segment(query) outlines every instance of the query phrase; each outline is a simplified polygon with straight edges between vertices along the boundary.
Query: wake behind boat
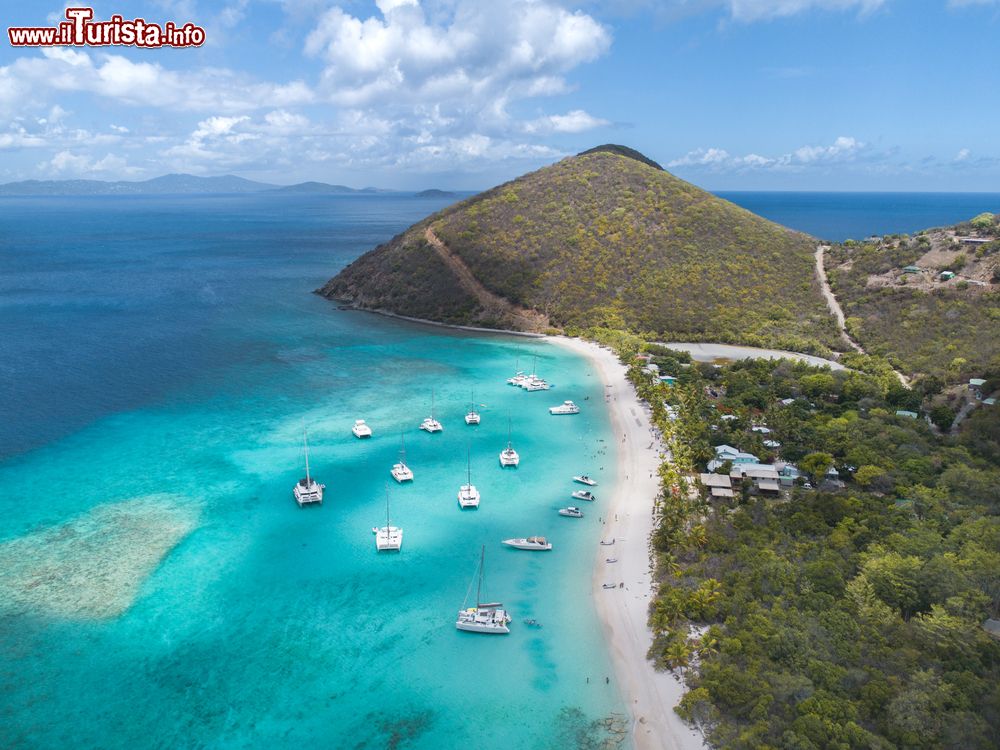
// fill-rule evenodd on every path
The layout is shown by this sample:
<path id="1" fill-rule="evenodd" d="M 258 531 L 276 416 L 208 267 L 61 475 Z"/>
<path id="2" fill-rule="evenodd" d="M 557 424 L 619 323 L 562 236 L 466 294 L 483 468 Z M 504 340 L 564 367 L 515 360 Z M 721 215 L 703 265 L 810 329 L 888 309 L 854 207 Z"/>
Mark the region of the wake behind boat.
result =
<path id="1" fill-rule="evenodd" d="M 464 631 L 483 634 L 509 634 L 509 627 L 512 617 L 503 607 L 502 603 L 481 603 L 484 575 L 485 544 L 481 549 L 481 554 L 478 571 L 478 580 L 475 607 L 466 607 L 464 601 L 463 608 L 457 613 L 456 628 Z M 466 603 L 470 594 L 467 591 Z"/>

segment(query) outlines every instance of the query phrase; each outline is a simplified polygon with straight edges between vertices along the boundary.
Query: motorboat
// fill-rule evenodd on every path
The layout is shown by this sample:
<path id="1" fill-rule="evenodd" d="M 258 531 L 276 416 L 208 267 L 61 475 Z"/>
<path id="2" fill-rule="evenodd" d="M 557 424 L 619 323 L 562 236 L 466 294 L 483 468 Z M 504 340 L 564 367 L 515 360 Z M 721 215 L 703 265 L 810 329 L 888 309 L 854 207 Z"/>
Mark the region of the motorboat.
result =
<path id="1" fill-rule="evenodd" d="M 592 502 L 596 500 L 596 496 L 589 491 L 583 490 L 577 490 L 572 492 L 572 497 L 575 499 Z"/>
<path id="2" fill-rule="evenodd" d="M 514 538 L 503 540 L 503 544 L 512 548 L 521 550 L 540 551 L 546 551 L 551 550 L 553 545 L 543 536 L 532 536 L 524 538 Z"/>
<path id="3" fill-rule="evenodd" d="M 306 476 L 298 481 L 293 488 L 293 494 L 296 501 L 300 507 L 310 504 L 322 504 L 323 496 L 325 485 L 317 482 L 310 474 L 308 440 L 306 431 L 304 429 L 304 443 Z"/>
<path id="4" fill-rule="evenodd" d="M 573 476 L 573 481 L 586 485 L 591 486 L 596 486 L 598 483 L 587 475 Z"/>
<path id="5" fill-rule="evenodd" d="M 364 419 L 356 419 L 351 431 L 358 439 L 372 437 L 372 431 L 369 425 L 367 425 Z"/>
<path id="6" fill-rule="evenodd" d="M 580 409 L 572 400 L 566 400 L 561 405 L 549 408 L 550 415 L 572 415 L 580 413 Z"/>
<path id="7" fill-rule="evenodd" d="M 512 617 L 503 607 L 502 603 L 495 602 L 489 603 L 481 603 L 484 577 L 485 544 L 481 549 L 481 554 L 478 571 L 478 580 L 475 607 L 466 607 L 463 602 L 463 608 L 459 610 L 455 625 L 458 630 L 482 634 L 508 634 Z"/>
<path id="8" fill-rule="evenodd" d="M 584 515 L 582 511 L 577 507 L 572 506 L 565 508 L 558 510 L 559 515 L 569 517 L 578 518 L 582 518 Z"/>

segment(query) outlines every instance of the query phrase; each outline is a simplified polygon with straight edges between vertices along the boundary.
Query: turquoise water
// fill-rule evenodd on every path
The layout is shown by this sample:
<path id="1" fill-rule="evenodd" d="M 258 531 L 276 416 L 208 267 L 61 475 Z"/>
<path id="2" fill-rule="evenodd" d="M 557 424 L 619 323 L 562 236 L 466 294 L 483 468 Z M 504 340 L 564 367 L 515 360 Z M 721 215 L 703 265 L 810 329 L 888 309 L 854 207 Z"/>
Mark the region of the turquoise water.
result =
<path id="1" fill-rule="evenodd" d="M 262 199 L 102 201 L 80 204 L 28 201 L 0 206 L 4 369 L 20 379 L 4 382 L 4 459 L 0 473 L 0 747 L 457 747 L 472 742 L 534 747 L 589 747 L 604 736 L 592 723 L 622 708 L 590 597 L 591 572 L 600 532 L 601 500 L 581 520 L 558 517 L 555 509 L 570 504 L 571 474 L 589 470 L 606 487 L 614 481 L 601 384 L 586 362 L 552 345 L 522 339 L 454 333 L 337 309 L 308 291 L 360 251 L 434 209 L 397 199 L 331 203 L 312 197 L 269 206 Z M 515 617 L 510 636 L 459 634 L 452 623 L 473 578 L 481 544 L 486 544 L 488 596 L 504 601 Z M 385 486 L 403 431 L 415 483 L 390 487 L 393 522 L 405 528 L 402 554 L 375 554 L 371 527 L 384 521 Z M 323 507 L 299 509 L 290 490 L 302 471 L 301 427 L 309 425 L 312 472 L 328 486 Z M 551 392 L 527 393 L 504 384 L 519 356 L 557 385 Z M 473 479 L 484 497 L 479 510 L 461 512 L 455 499 L 471 444 Z M 552 537 L 553 553 L 516 552 L 499 545 L 504 537 L 537 533 Z M 496 456 L 506 441 L 508 413 L 522 462 L 518 470 L 501 470 Z M 416 428 L 430 408 L 432 387 L 444 433 L 429 436 Z M 71 229 L 76 242 L 42 241 L 40 227 L 54 222 Z M 550 417 L 546 409 L 568 397 L 584 406 L 577 417 Z M 462 418 L 474 387 L 484 424 L 468 428 Z M 361 416 L 376 430 L 371 441 L 355 440 L 349 426 Z M 524 617 L 540 620 L 541 630 L 522 625 Z M 37 367 L 43 352 L 55 366 Z"/>

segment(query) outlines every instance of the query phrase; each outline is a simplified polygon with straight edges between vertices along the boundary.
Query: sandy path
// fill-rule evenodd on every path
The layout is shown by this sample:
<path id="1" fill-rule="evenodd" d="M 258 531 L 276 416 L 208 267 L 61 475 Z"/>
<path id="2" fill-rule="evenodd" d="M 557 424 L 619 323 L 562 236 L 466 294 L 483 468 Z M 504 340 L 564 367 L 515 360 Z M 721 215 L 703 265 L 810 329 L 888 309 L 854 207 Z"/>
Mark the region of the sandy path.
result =
<path id="1" fill-rule="evenodd" d="M 673 675 L 655 670 L 646 655 L 652 640 L 652 632 L 647 624 L 647 611 L 651 598 L 652 586 L 649 538 L 653 530 L 653 507 L 658 488 L 657 470 L 660 446 L 653 438 L 648 412 L 625 377 L 626 369 L 611 351 L 591 343 L 563 337 L 548 337 L 551 341 L 586 357 L 596 368 L 605 386 L 618 451 L 617 486 L 596 488 L 597 502 L 605 517 L 604 539 L 616 543 L 598 548 L 593 577 L 593 593 L 619 683 L 631 711 L 634 744 L 637 750 L 694 750 L 705 747 L 700 734 L 683 723 L 673 710 L 683 694 L 684 688 Z M 605 583 L 624 583 L 624 588 L 603 589 Z M 615 563 L 604 562 L 608 557 L 618 559 Z"/>

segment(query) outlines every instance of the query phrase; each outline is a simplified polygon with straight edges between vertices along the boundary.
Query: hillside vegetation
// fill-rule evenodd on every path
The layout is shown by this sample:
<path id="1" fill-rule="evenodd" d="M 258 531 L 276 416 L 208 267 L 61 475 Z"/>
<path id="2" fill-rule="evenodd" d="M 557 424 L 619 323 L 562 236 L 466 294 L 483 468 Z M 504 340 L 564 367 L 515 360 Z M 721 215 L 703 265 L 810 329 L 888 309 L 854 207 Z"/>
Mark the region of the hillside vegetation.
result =
<path id="1" fill-rule="evenodd" d="M 774 224 L 676 178 L 634 150 L 609 145 L 572 157 L 470 198 L 433 215 L 351 264 L 320 290 L 323 295 L 362 307 L 450 323 L 539 330 L 548 326 L 569 329 L 598 325 L 648 332 L 661 337 L 766 344 L 803 351 L 822 351 L 839 345 L 835 325 L 821 297 L 813 269 L 813 239 Z M 455 269 L 461 266 L 490 294 L 484 297 Z M 509 302 L 509 309 L 496 305 L 496 298 Z"/>
<path id="2" fill-rule="evenodd" d="M 885 356 L 904 372 L 932 375 L 952 381 L 1000 367 L 1000 336 L 995 335 L 1000 325 L 1000 216 L 984 214 L 956 227 L 929 230 L 912 236 L 888 236 L 860 243 L 852 241 L 832 248 L 825 256 L 829 280 L 844 310 L 851 335 L 870 353 Z"/>

